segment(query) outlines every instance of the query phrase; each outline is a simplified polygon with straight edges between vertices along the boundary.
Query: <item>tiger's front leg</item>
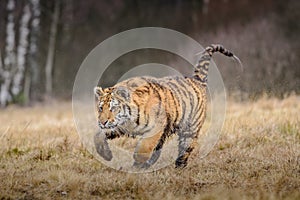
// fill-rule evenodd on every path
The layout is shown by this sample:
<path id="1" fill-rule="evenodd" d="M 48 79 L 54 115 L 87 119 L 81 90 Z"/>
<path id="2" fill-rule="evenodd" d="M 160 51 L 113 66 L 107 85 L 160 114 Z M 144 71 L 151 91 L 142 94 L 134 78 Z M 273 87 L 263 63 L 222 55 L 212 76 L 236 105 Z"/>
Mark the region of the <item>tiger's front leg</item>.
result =
<path id="1" fill-rule="evenodd" d="M 135 161 L 133 165 L 133 166 L 141 168 L 147 168 L 154 164 L 158 159 L 160 155 L 163 144 L 165 139 L 163 131 L 160 131 L 155 134 L 145 138 L 140 139 L 135 149 L 133 157 Z"/>
<path id="2" fill-rule="evenodd" d="M 108 144 L 107 140 L 109 139 L 113 139 L 117 137 L 119 137 L 115 134 L 106 134 L 102 132 L 99 132 L 95 134 L 94 138 L 94 142 L 97 153 L 103 158 L 107 161 L 111 161 L 113 156 Z"/>

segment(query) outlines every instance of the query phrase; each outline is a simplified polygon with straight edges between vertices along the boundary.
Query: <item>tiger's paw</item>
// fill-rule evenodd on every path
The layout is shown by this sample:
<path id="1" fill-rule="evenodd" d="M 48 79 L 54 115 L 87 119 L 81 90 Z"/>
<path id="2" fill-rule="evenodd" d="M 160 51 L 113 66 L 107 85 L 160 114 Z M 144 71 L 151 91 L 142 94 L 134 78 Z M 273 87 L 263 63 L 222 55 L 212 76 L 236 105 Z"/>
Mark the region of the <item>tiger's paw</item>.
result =
<path id="1" fill-rule="evenodd" d="M 180 157 L 176 159 L 175 164 L 175 168 L 178 169 L 182 169 L 186 167 L 187 165 L 187 160 L 185 159 L 183 159 Z"/>
<path id="2" fill-rule="evenodd" d="M 135 161 L 133 164 L 133 168 L 134 167 L 137 169 L 147 169 L 151 166 L 150 163 L 147 162 L 141 163 Z"/>
<path id="3" fill-rule="evenodd" d="M 101 157 L 107 161 L 111 161 L 113 157 L 112 154 L 112 153 L 108 146 L 96 145 L 96 148 L 97 152 Z"/>
<path id="4" fill-rule="evenodd" d="M 98 134 L 96 134 L 94 138 L 94 142 L 97 153 L 104 159 L 107 161 L 111 161 L 113 157 L 107 141 L 105 137 L 102 137 Z"/>

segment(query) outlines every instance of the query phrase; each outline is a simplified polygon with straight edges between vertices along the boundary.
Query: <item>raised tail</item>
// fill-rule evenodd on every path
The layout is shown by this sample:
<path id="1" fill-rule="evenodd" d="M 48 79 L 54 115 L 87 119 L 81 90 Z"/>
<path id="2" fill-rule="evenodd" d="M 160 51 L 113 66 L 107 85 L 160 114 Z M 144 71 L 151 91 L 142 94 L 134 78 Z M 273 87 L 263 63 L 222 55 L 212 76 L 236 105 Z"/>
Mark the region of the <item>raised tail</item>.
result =
<path id="1" fill-rule="evenodd" d="M 241 63 L 238 57 L 237 57 L 231 52 L 223 47 L 222 45 L 218 44 L 212 44 L 208 46 L 207 46 L 204 51 L 200 53 L 201 55 L 201 57 L 199 61 L 195 67 L 194 75 L 193 77 L 197 80 L 199 80 L 202 84 L 206 86 L 207 83 L 208 69 L 213 53 L 218 52 L 219 52 L 225 55 L 226 56 L 231 57 L 238 61 L 241 65 Z"/>

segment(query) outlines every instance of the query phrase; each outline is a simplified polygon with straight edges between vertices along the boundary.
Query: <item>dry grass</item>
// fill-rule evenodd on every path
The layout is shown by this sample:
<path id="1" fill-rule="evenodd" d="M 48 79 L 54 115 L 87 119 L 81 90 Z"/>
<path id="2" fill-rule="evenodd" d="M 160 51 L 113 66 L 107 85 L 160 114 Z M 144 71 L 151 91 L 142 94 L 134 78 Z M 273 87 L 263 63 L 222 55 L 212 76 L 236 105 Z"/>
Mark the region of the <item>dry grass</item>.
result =
<path id="1" fill-rule="evenodd" d="M 300 199 L 300 96 L 292 96 L 284 100 L 270 99 L 262 99 L 256 102 L 240 103 L 229 102 L 226 121 L 221 137 L 214 149 L 205 159 L 193 159 L 184 170 L 177 170 L 170 166 L 155 172 L 143 174 L 133 174 L 121 172 L 108 168 L 92 157 L 81 145 L 72 120 L 71 104 L 65 103 L 46 106 L 41 105 L 29 108 L 10 107 L 0 112 L 0 199 L 111 199 L 115 198 L 126 199 L 281 199 Z"/>

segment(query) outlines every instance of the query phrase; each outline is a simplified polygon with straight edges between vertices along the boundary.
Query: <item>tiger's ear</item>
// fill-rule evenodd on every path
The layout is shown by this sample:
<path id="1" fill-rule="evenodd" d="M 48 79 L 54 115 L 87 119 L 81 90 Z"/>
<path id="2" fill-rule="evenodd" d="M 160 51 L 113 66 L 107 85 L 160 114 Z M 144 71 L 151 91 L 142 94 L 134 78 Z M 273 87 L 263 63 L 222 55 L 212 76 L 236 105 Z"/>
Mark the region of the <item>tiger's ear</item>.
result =
<path id="1" fill-rule="evenodd" d="M 129 92 L 128 88 L 124 87 L 118 87 L 115 91 L 114 93 L 127 101 L 131 100 L 130 99 L 130 90 Z"/>
<path id="2" fill-rule="evenodd" d="M 100 87 L 95 87 L 94 90 L 94 95 L 95 93 L 96 97 L 99 97 L 103 95 L 103 93 L 104 93 L 102 88 Z"/>

